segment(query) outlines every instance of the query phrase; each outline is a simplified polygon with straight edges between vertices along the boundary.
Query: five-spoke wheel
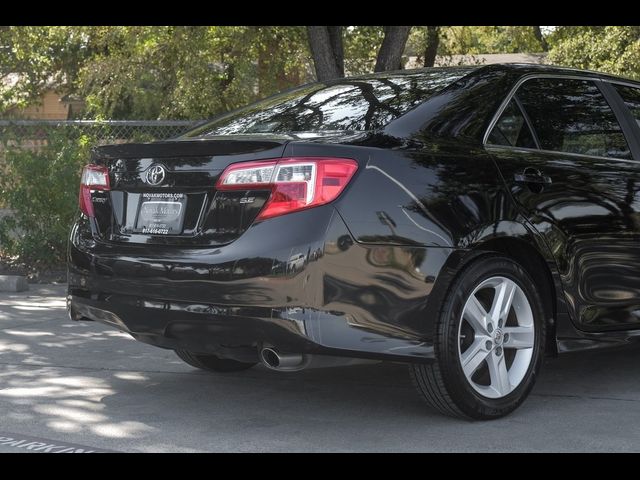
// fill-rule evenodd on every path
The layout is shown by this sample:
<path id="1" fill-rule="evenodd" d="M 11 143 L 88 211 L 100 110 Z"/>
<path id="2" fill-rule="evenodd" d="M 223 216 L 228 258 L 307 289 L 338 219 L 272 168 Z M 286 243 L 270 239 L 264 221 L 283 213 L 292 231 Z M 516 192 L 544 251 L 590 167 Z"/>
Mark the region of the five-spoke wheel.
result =
<path id="1" fill-rule="evenodd" d="M 543 304 L 537 287 L 528 272 L 510 258 L 493 254 L 483 256 L 469 264 L 452 284 L 435 321 L 435 362 L 411 365 L 410 370 L 418 390 L 431 405 L 446 414 L 480 419 L 498 418 L 511 412 L 524 400 L 532 388 L 541 364 L 546 329 Z"/>
<path id="2" fill-rule="evenodd" d="M 459 326 L 459 353 L 461 365 L 467 379 L 476 391 L 487 398 L 501 398 L 512 392 L 521 382 L 527 371 L 532 359 L 535 335 L 533 313 L 528 300 L 522 289 L 511 279 L 504 277 L 491 277 L 478 285 L 466 301 Z"/>

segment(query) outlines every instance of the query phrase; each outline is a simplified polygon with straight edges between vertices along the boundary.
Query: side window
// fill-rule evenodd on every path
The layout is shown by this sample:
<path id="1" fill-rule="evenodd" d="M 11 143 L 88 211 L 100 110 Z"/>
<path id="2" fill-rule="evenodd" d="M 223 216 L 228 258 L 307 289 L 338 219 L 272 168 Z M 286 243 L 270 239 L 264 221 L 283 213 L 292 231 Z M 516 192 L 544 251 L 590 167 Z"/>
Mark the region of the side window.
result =
<path id="1" fill-rule="evenodd" d="M 535 78 L 525 82 L 517 91 L 517 95 L 532 124 L 542 149 L 595 156 L 631 159 L 631 153 L 621 128 L 614 114 L 603 95 L 594 82 L 586 80 L 555 78 Z"/>
<path id="2" fill-rule="evenodd" d="M 636 88 L 632 87 L 619 85 L 615 84 L 611 84 L 617 91 L 631 112 L 637 123 L 640 125 L 640 88 Z"/>
<path id="3" fill-rule="evenodd" d="M 512 99 L 505 109 L 489 135 L 488 144 L 532 148 L 536 148 L 533 136 L 517 103 Z"/>

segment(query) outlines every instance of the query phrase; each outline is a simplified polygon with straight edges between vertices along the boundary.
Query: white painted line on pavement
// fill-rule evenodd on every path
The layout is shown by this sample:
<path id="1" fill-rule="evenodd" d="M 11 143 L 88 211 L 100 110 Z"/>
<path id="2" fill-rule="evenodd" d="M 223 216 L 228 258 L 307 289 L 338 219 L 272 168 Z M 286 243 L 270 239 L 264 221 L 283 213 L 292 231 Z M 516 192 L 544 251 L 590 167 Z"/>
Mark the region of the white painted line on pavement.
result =
<path id="1" fill-rule="evenodd" d="M 64 442 L 60 442 L 49 439 L 5 432 L 0 432 L 0 448 L 5 447 L 10 447 L 36 453 L 117 453 L 113 450 L 101 449 L 88 446 Z"/>

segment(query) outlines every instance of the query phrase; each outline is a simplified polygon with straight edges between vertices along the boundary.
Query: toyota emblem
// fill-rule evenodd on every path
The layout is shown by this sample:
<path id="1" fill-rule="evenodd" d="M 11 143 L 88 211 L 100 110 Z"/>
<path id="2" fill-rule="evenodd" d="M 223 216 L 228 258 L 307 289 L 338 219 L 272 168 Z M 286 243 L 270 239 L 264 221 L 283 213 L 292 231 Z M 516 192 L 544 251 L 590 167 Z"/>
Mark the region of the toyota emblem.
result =
<path id="1" fill-rule="evenodd" d="M 165 181 L 166 172 L 165 168 L 161 165 L 153 165 L 147 169 L 145 176 L 145 181 L 150 185 L 156 186 L 161 184 Z"/>

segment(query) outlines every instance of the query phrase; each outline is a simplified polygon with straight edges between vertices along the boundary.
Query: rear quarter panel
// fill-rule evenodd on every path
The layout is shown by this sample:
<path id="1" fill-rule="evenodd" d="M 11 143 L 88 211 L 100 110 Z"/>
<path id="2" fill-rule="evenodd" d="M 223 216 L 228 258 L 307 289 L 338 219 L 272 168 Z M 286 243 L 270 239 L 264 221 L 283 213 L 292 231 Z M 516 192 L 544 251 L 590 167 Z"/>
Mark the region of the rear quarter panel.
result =
<path id="1" fill-rule="evenodd" d="M 290 145 L 289 155 L 332 155 L 358 159 L 360 166 L 357 175 L 335 204 L 352 237 L 372 254 L 363 263 L 351 265 L 340 259 L 330 271 L 341 275 L 325 274 L 323 292 L 338 292 L 332 300 L 337 307 L 347 302 L 352 304 L 362 295 L 362 305 L 366 305 L 366 293 L 372 293 L 368 315 L 376 317 L 380 324 L 392 325 L 431 339 L 434 319 L 452 281 L 463 266 L 483 250 L 486 241 L 503 238 L 517 238 L 542 251 L 533 232 L 518 213 L 493 160 L 484 150 L 467 144 L 435 142 L 428 144 L 412 144 L 389 149 L 376 147 L 348 146 Z M 356 277 L 358 281 L 336 287 L 343 279 Z M 399 316 L 405 306 L 407 314 Z M 357 273 L 349 268 L 363 270 Z M 408 261 L 396 261 L 406 257 Z"/>
<path id="2" fill-rule="evenodd" d="M 491 158 L 484 150 L 467 144 L 434 142 L 402 146 L 392 149 L 359 146 L 299 144 L 291 143 L 285 153 L 298 156 L 326 155 L 329 150 L 332 155 L 353 158 L 359 161 L 359 170 L 352 182 L 336 203 L 336 207 L 356 240 L 366 244 L 383 244 L 466 249 L 490 237 L 519 233 L 510 231 L 509 221 L 518 221 L 518 214 Z"/>

